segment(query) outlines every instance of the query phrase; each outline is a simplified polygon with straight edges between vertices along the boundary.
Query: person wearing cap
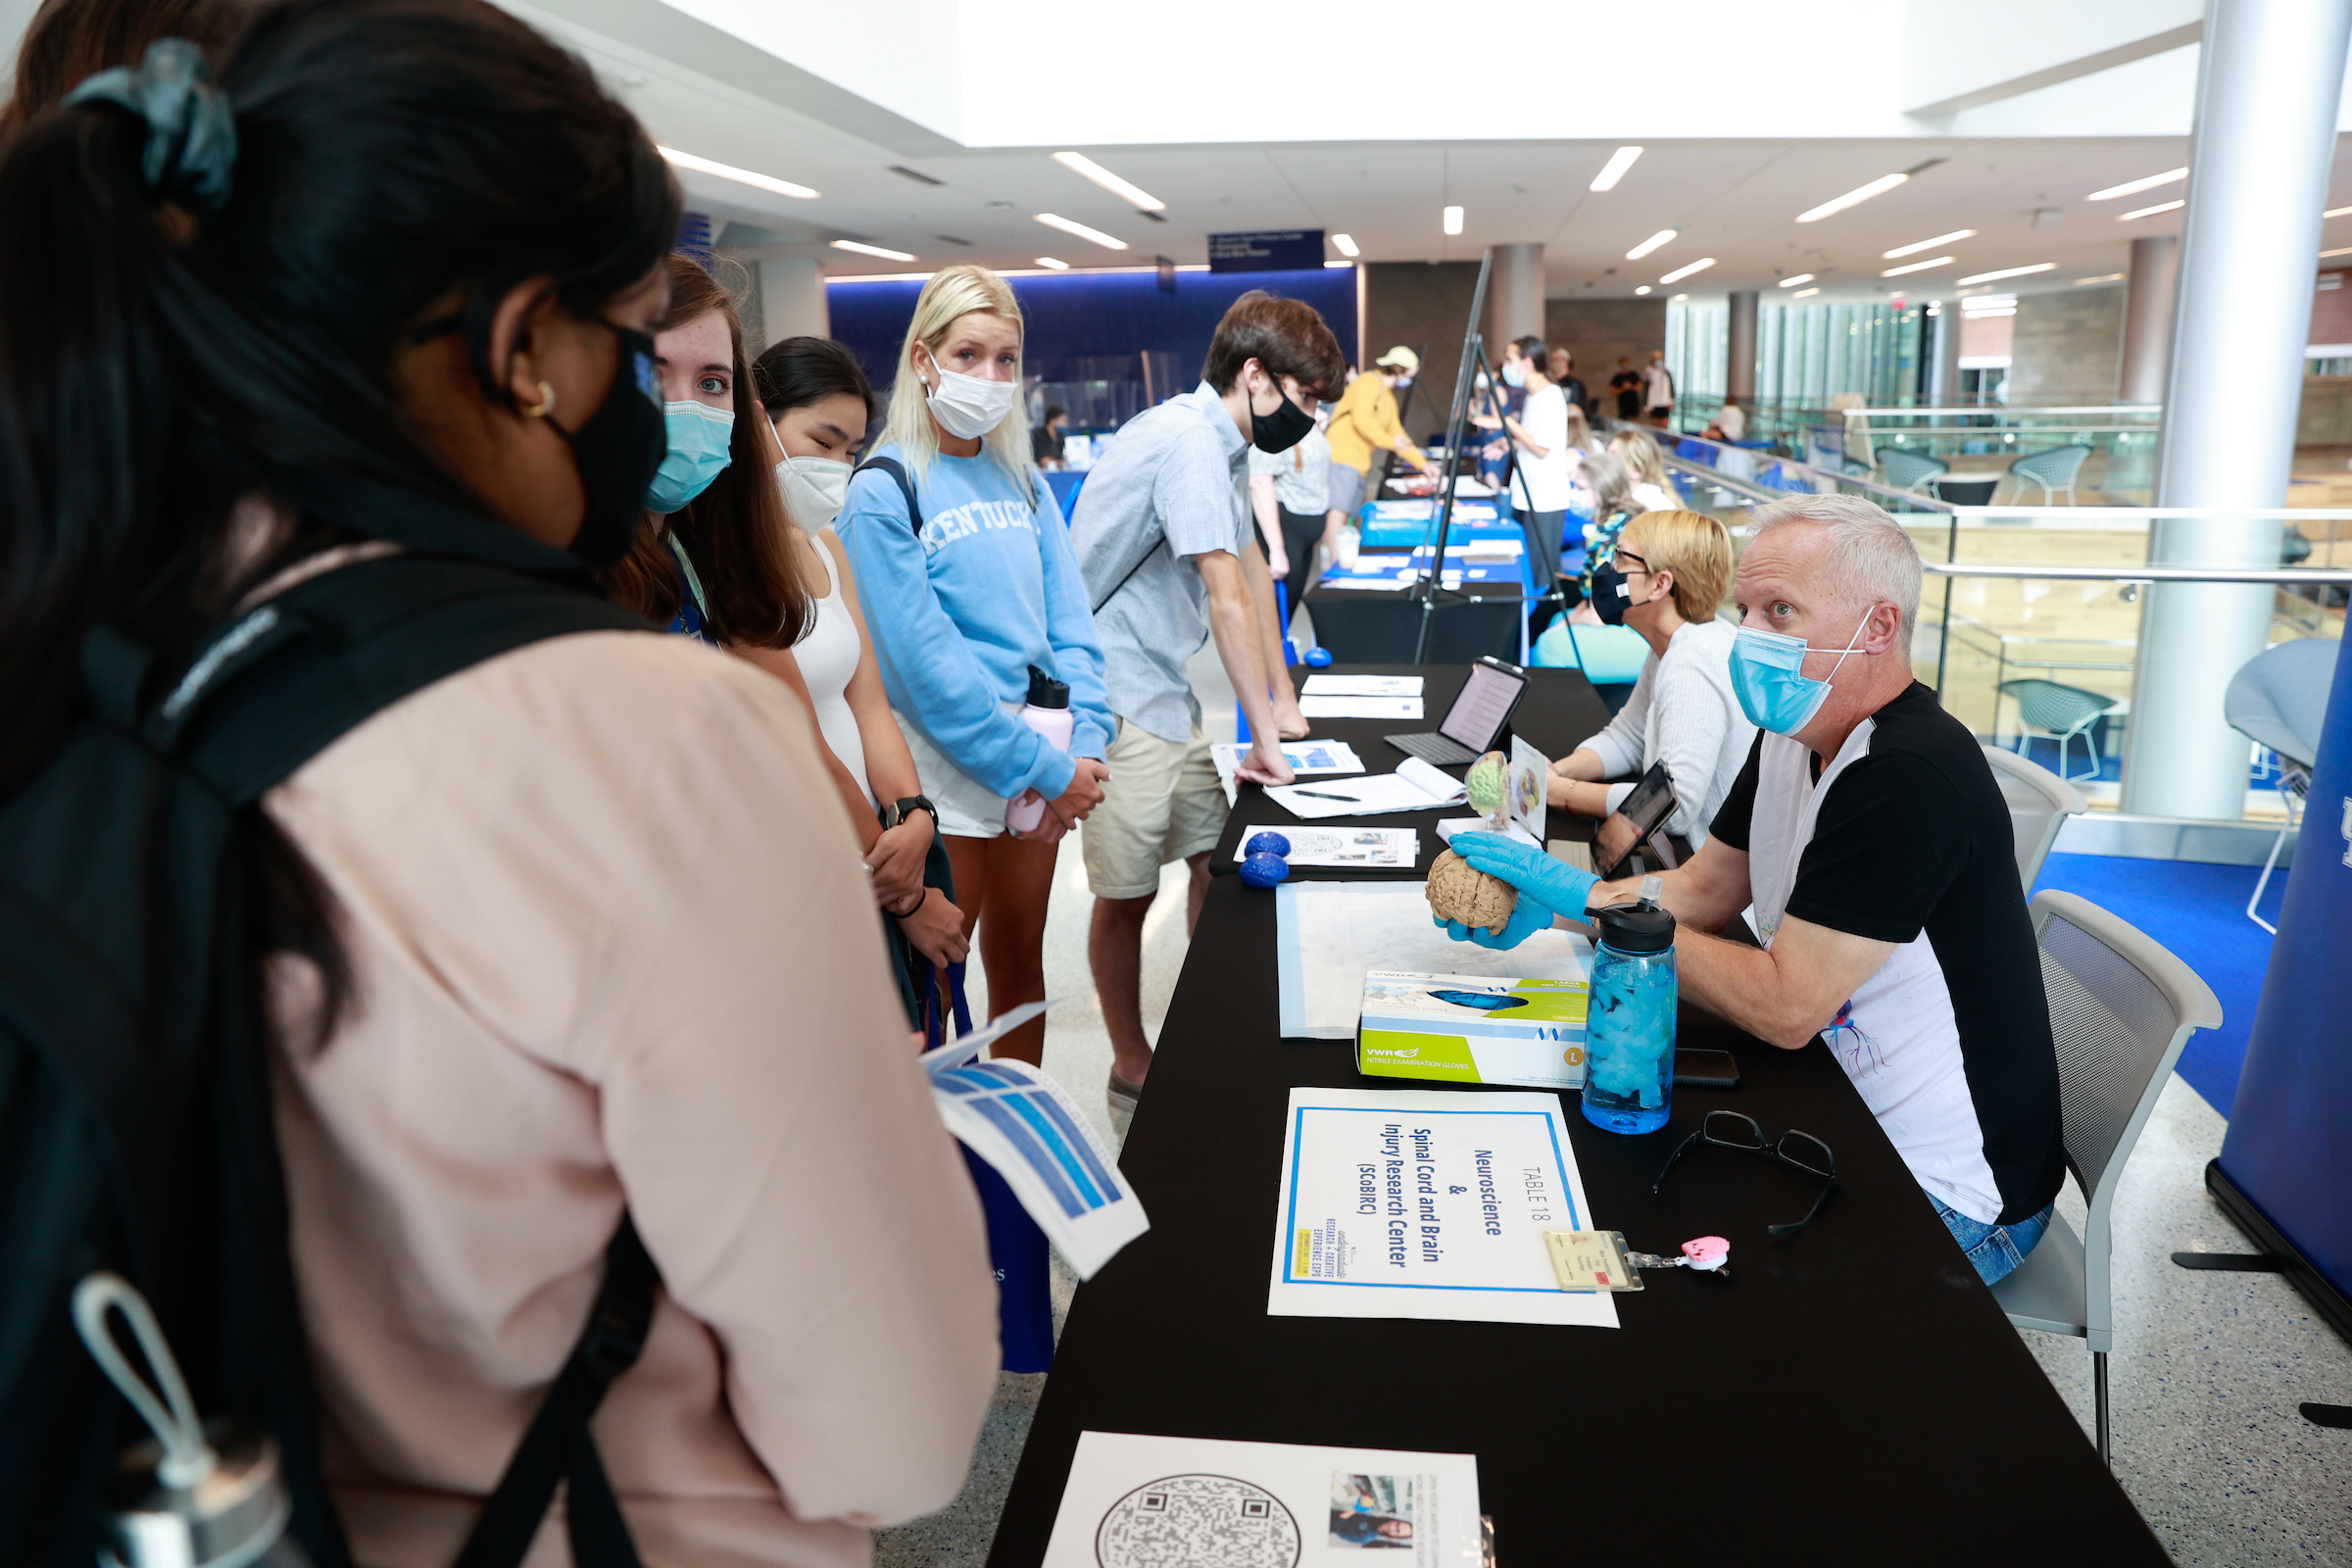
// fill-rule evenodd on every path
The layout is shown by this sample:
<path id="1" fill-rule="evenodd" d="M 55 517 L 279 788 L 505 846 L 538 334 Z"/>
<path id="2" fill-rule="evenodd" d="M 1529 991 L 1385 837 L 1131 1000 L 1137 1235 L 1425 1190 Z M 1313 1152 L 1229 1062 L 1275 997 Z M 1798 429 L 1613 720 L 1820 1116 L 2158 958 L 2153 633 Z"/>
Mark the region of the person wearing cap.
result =
<path id="1" fill-rule="evenodd" d="M 1400 344 L 1375 362 L 1372 373 L 1358 376 L 1337 401 L 1327 434 L 1332 450 L 1331 507 L 1352 510 L 1375 497 L 1377 482 L 1372 466 L 1377 453 L 1393 450 L 1419 470 L 1429 472 L 1433 467 L 1407 436 L 1400 423 L 1396 391 L 1418 372 L 1418 355 Z M 1355 495 L 1347 495 L 1352 472 Z"/>

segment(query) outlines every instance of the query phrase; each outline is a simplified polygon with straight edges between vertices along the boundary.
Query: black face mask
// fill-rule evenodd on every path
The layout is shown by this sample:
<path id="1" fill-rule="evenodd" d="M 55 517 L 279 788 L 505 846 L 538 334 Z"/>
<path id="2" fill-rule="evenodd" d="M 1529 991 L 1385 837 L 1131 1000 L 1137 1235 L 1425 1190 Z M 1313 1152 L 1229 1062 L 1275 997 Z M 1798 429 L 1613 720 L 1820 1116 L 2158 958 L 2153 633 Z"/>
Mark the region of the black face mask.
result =
<path id="1" fill-rule="evenodd" d="M 646 492 L 666 454 L 667 437 L 652 338 L 616 325 L 617 357 L 611 387 L 594 413 L 574 431 L 549 420 L 570 445 L 587 502 L 583 524 L 568 550 L 593 570 L 603 571 L 626 557 L 643 518 Z"/>
<path id="2" fill-rule="evenodd" d="M 1271 454 L 1286 451 L 1302 441 L 1314 427 L 1314 417 L 1301 409 L 1281 391 L 1279 380 L 1274 383 L 1280 402 L 1274 414 L 1260 415 L 1251 407 L 1252 443 L 1257 449 Z"/>
<path id="3" fill-rule="evenodd" d="M 1607 625 L 1622 625 L 1631 605 L 1630 592 L 1626 576 L 1617 566 L 1613 558 L 1592 567 L 1591 603 L 1597 616 Z"/>

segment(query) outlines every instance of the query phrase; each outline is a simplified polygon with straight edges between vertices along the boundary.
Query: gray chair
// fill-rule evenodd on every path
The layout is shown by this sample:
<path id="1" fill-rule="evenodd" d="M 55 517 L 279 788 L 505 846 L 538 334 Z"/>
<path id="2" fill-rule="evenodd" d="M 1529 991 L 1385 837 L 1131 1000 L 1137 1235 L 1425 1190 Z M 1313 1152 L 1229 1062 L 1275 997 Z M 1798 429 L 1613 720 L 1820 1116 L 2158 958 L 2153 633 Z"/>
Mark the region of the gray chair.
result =
<path id="1" fill-rule="evenodd" d="M 2103 1461 L 2111 1463 L 2111 1419 L 2106 1359 L 2113 1344 L 2111 1258 L 2113 1202 L 2129 1156 L 2191 1030 L 2218 1027 L 2224 1015 L 2214 993 L 2185 963 L 2136 928 L 2074 894 L 2044 889 L 2031 903 L 2058 1063 L 2067 1163 L 2086 1200 L 2085 1230 L 2082 1238 L 2055 1212 L 2040 1243 L 1991 1293 L 2016 1327 L 2084 1339 L 2092 1360 L 2097 1448 Z"/>
<path id="2" fill-rule="evenodd" d="M 2043 862 L 2067 817 L 2087 810 L 2087 802 L 2071 784 L 2034 762 L 2005 749 L 1989 745 L 1982 749 L 2012 813 L 2015 854 L 2023 887 L 2030 894 Z"/>
<path id="3" fill-rule="evenodd" d="M 2096 779 L 2103 763 L 2094 727 L 2098 720 L 2118 706 L 2114 699 L 2038 677 L 2028 677 L 2001 682 L 1998 693 L 2013 698 L 2018 705 L 2021 726 L 2018 749 L 2022 753 L 2034 733 L 2056 740 L 2059 750 L 2059 776 L 2071 783 L 2076 779 L 2068 770 L 2068 748 L 2075 739 L 2083 739 L 2093 766 L 2083 779 Z"/>
<path id="4" fill-rule="evenodd" d="M 1949 471 L 1950 465 L 1942 459 L 1883 446 L 1876 454 L 1888 485 L 1897 489 L 1918 493 L 1927 482 Z"/>
<path id="5" fill-rule="evenodd" d="M 2064 490 L 2070 506 L 2075 504 L 2074 486 L 2076 478 L 2092 451 L 2088 445 L 2069 445 L 2020 457 L 2010 465 L 2010 472 L 2020 479 L 2019 496 L 2023 494 L 2024 482 L 2031 482 L 2041 487 L 2043 506 L 2053 504 L 2056 491 Z"/>
<path id="6" fill-rule="evenodd" d="M 2274 843 L 2245 913 L 2273 935 L 2277 928 L 2254 912 L 2287 836 L 2300 826 L 2340 645 L 2329 639 L 2300 638 L 2276 645 L 2241 666 L 2225 694 L 2225 718 L 2232 727 L 2277 755 L 2281 767 L 2279 792 L 2287 807 L 2288 820 Z"/>

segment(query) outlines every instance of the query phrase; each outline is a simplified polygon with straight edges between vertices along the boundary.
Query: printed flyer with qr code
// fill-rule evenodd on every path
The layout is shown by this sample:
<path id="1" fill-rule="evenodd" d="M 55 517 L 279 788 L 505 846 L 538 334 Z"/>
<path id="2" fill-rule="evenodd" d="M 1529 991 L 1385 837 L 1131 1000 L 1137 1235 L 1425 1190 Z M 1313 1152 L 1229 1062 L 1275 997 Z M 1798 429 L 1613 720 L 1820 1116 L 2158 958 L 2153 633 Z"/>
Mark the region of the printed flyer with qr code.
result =
<path id="1" fill-rule="evenodd" d="M 1044 1562 L 1046 1568 L 1477 1568 L 1482 1560 L 1476 1456 L 1088 1432 L 1082 1433 Z"/>

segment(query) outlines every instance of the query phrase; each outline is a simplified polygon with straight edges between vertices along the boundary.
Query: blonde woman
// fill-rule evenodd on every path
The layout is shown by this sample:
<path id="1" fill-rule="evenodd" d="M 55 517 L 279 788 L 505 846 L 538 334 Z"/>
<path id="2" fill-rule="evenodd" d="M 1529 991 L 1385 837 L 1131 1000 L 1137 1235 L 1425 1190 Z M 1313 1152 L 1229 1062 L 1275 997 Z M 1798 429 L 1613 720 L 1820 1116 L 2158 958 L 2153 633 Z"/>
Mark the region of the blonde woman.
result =
<path id="1" fill-rule="evenodd" d="M 1057 840 L 1103 800 L 1104 756 L 1113 727 L 1084 585 L 1057 506 L 1035 469 L 1019 399 L 1024 318 L 1007 284 L 988 269 L 964 264 L 936 272 L 920 293 L 899 360 L 884 440 L 851 480 L 838 531 L 847 548 L 882 679 L 946 841 L 967 938 L 976 928 L 993 1011 L 1044 999 L 1042 945 Z M 1046 739 L 1020 718 L 1034 668 L 1065 685 L 1073 731 L 1066 749 Z M 1042 1059 L 1043 1020 L 1010 1034 L 994 1050 L 1035 1063 Z M 1006 828 L 1007 805 L 1042 799 L 1047 808 L 1035 829 L 1017 834 Z"/>
<path id="2" fill-rule="evenodd" d="M 1594 568 L 1592 606 L 1605 624 L 1630 626 L 1650 645 L 1628 702 L 1609 725 L 1551 766 L 1549 805 L 1597 818 L 1615 809 L 1634 785 L 1600 783 L 1611 776 L 1631 780 L 1662 760 L 1673 776 L 1680 801 L 1666 827 L 1697 847 L 1743 765 L 1756 734 L 1734 694 L 1728 665 L 1737 628 L 1716 616 L 1735 569 L 1730 537 L 1717 518 L 1676 509 L 1640 514 L 1624 526 L 1612 558 Z"/>
<path id="3" fill-rule="evenodd" d="M 1624 426 L 1612 437 L 1611 447 L 1627 466 L 1632 477 L 1631 501 L 1636 511 L 1675 511 L 1680 505 L 1657 442 L 1646 430 Z"/>

